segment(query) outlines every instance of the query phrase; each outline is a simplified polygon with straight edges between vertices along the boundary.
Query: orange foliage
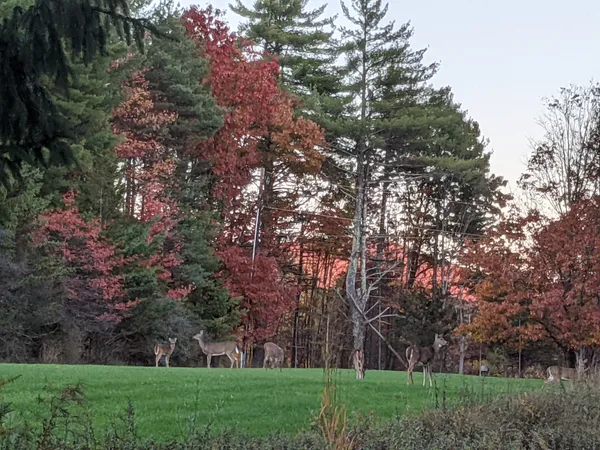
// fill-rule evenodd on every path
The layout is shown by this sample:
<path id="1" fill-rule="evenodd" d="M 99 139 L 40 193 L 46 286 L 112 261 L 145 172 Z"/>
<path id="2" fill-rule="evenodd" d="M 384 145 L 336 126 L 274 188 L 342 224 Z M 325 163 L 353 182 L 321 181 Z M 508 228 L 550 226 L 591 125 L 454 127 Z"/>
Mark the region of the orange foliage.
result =
<path id="1" fill-rule="evenodd" d="M 478 314 L 473 323 L 463 329 L 472 332 L 478 339 L 491 342 L 512 340 L 519 333 L 527 340 L 551 339 L 562 348 L 576 350 L 581 348 L 600 344 L 600 299 L 598 295 L 600 287 L 600 197 L 577 204 L 564 216 L 546 225 L 536 213 L 524 219 L 508 218 L 486 238 L 470 248 L 465 260 L 472 268 L 478 270 L 482 279 L 476 287 Z M 520 318 L 522 325 L 517 331 L 517 322 Z"/>

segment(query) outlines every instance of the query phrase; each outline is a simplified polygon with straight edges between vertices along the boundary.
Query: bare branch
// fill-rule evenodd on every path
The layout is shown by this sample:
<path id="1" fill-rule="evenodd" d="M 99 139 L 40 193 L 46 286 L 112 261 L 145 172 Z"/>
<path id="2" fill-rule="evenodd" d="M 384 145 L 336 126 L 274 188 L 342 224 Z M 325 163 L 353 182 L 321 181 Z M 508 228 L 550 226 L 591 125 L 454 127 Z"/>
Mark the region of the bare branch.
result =
<path id="1" fill-rule="evenodd" d="M 405 369 L 408 368 L 408 364 L 404 360 L 391 345 L 372 323 L 368 322 L 368 324 L 371 328 L 379 337 L 386 345 L 391 352 L 395 355 L 397 359 L 401 362 Z"/>
<path id="2" fill-rule="evenodd" d="M 408 365 L 400 355 L 391 345 L 379 331 L 366 316 L 364 311 L 361 311 L 353 300 L 348 296 L 352 302 L 357 311 L 361 314 L 366 323 L 378 336 L 386 345 L 389 349 L 403 365 L 405 369 L 408 368 Z M 339 291 L 339 289 L 335 289 L 336 294 L 344 301 L 344 298 Z"/>
<path id="3" fill-rule="evenodd" d="M 372 306 L 371 308 L 364 313 L 367 315 L 375 308 L 381 304 L 381 301 L 379 300 L 377 300 Z"/>
<path id="4" fill-rule="evenodd" d="M 388 307 L 386 307 L 383 311 L 376 316 L 370 319 L 368 319 L 368 322 L 372 322 L 382 317 L 388 312 L 390 308 Z"/>
<path id="5" fill-rule="evenodd" d="M 397 267 L 400 263 L 400 261 L 397 261 L 388 268 L 382 271 L 378 277 L 377 279 L 370 283 L 369 288 L 368 286 L 366 296 L 370 296 L 371 292 L 376 289 L 378 284 L 386 275 Z"/>
<path id="6" fill-rule="evenodd" d="M 397 314 L 389 314 L 385 315 L 379 316 L 369 320 L 369 322 L 373 322 L 378 319 L 389 318 L 401 318 L 406 317 L 398 314 Z M 386 323 L 386 324 L 390 325 L 387 323 Z"/>

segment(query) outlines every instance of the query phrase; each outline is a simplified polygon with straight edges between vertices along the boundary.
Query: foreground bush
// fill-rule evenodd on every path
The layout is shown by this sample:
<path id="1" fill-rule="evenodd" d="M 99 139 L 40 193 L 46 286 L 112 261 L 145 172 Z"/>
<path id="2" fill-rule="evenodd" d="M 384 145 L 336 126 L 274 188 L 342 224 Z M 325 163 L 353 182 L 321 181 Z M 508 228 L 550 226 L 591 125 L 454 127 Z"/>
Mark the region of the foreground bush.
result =
<path id="1" fill-rule="evenodd" d="M 575 391 L 557 389 L 552 392 L 520 394 L 516 396 L 497 399 L 482 405 L 463 405 L 448 411 L 440 410 L 425 411 L 416 418 L 402 420 L 377 429 L 367 429 L 362 432 L 356 448 L 375 449 L 569 449 L 591 449 L 600 448 L 600 388 L 593 386 L 578 386 Z"/>
<path id="2" fill-rule="evenodd" d="M 12 427 L 10 421 L 10 405 L 0 403 L 0 450 L 54 449 L 75 450 L 122 450 L 263 449 L 367 449 L 371 450 L 402 449 L 600 449 L 600 388 L 597 384 L 577 385 L 574 390 L 557 388 L 548 391 L 497 398 L 485 404 L 466 402 L 451 409 L 443 408 L 424 412 L 413 418 L 401 418 L 384 426 L 377 425 L 369 418 L 360 419 L 352 427 L 348 426 L 343 405 L 337 405 L 334 396 L 335 387 L 327 386 L 324 392 L 321 413 L 315 420 L 313 430 L 296 436 L 273 436 L 266 438 L 256 438 L 243 436 L 232 431 L 215 437 L 211 432 L 211 424 L 196 424 L 194 418 L 190 418 L 188 434 L 176 442 L 156 443 L 139 437 L 136 431 L 135 410 L 131 407 L 107 430 L 93 430 L 88 410 L 81 387 L 69 385 L 58 394 L 44 401 L 44 414 L 38 426 L 21 425 Z M 8 381 L 0 381 L 0 388 Z"/>

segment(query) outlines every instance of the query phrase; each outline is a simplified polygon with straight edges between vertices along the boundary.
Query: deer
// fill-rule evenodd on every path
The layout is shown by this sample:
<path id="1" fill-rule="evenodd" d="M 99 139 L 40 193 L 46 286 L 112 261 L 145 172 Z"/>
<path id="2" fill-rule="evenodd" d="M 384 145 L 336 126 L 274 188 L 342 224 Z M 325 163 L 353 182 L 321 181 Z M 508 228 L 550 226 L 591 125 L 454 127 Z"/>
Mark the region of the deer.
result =
<path id="1" fill-rule="evenodd" d="M 427 374 L 429 374 L 430 386 L 431 388 L 433 386 L 432 375 L 431 371 L 433 362 L 435 358 L 448 343 L 441 335 L 435 334 L 434 342 L 432 346 L 420 347 L 414 344 L 408 347 L 406 351 L 406 357 L 408 361 L 408 379 L 407 384 L 414 384 L 413 375 L 414 368 L 417 363 L 422 363 L 424 376 L 423 381 L 423 386 L 426 386 L 426 382 Z"/>
<path id="2" fill-rule="evenodd" d="M 166 366 L 169 367 L 169 359 L 175 348 L 175 343 L 176 345 L 177 338 L 168 338 L 170 344 L 162 344 L 156 343 L 154 347 L 155 359 L 155 364 L 158 368 L 158 364 L 163 355 L 165 356 Z"/>
<path id="3" fill-rule="evenodd" d="M 284 350 L 277 345 L 271 342 L 264 343 L 264 360 L 263 367 L 266 371 L 269 364 L 273 368 L 278 365 L 281 373 L 284 359 Z"/>
<path id="4" fill-rule="evenodd" d="M 235 363 L 239 369 L 239 357 L 240 351 L 235 341 L 229 341 L 209 343 L 204 341 L 204 331 L 201 331 L 192 338 L 197 340 L 201 349 L 207 355 L 207 367 L 211 368 L 210 364 L 212 356 L 217 356 L 226 355 L 231 361 L 231 367 L 232 369 Z"/>
<path id="5" fill-rule="evenodd" d="M 544 382 L 542 389 L 544 389 L 548 383 L 549 384 L 553 383 L 556 381 L 570 381 L 571 386 L 573 386 L 573 382 L 579 380 L 589 368 L 585 369 L 585 364 L 587 363 L 587 359 L 583 359 L 578 361 L 578 368 L 570 368 L 559 366 L 551 366 L 547 368 L 547 378 Z"/>

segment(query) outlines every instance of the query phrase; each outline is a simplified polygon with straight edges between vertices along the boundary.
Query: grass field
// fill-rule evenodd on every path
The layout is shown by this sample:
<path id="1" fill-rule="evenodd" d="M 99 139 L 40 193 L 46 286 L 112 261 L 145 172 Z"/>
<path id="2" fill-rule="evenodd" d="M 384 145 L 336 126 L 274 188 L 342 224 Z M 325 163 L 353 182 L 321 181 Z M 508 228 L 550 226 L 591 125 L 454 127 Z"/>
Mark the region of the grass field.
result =
<path id="1" fill-rule="evenodd" d="M 0 393 L 2 400 L 11 402 L 15 421 L 26 419 L 39 423 L 43 406 L 37 401 L 40 394 L 47 396 L 68 384 L 80 383 L 84 390 L 87 407 L 95 423 L 100 429 L 109 426 L 125 413 L 129 400 L 133 404 L 139 435 L 158 440 L 179 438 L 188 434 L 191 419 L 195 416 L 200 428 L 213 419 L 213 432 L 222 432 L 232 428 L 251 435 L 263 436 L 278 432 L 292 433 L 309 428 L 313 417 L 318 413 L 324 381 L 322 369 L 286 369 L 282 372 L 257 369 L 232 370 L 227 369 L 101 366 L 32 365 L 0 364 L 0 379 L 20 375 L 19 379 L 5 386 Z M 352 370 L 339 370 L 335 377 L 338 385 L 339 399 L 348 406 L 350 420 L 354 414 L 364 415 L 373 412 L 376 417 L 382 420 L 436 406 L 436 397 L 434 390 L 422 387 L 422 373 L 415 373 L 415 386 L 406 386 L 406 372 L 368 371 L 365 380 L 356 381 Z M 435 379 L 438 387 L 437 402 L 441 403 L 443 397 L 450 403 L 465 400 L 540 389 L 542 380 L 524 380 L 436 374 Z"/>

